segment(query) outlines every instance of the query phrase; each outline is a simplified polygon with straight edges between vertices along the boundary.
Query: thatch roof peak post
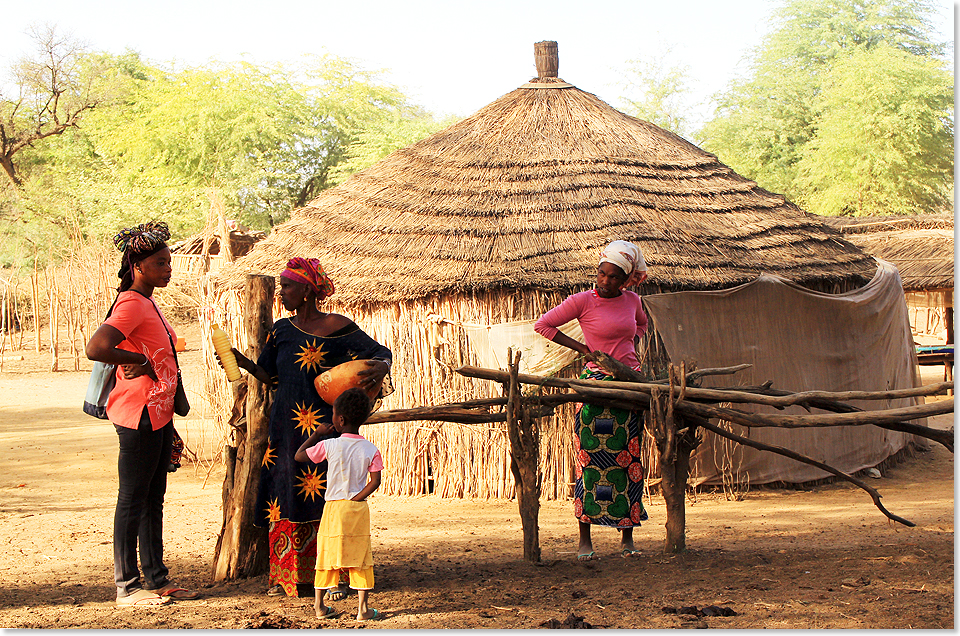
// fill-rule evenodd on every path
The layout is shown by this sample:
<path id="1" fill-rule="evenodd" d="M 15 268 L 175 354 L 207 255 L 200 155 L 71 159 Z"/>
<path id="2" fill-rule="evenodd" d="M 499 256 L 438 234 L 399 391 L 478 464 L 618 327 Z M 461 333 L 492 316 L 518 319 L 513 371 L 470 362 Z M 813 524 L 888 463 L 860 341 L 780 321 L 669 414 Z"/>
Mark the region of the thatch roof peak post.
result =
<path id="1" fill-rule="evenodd" d="M 538 78 L 553 77 L 558 77 L 558 69 L 559 63 L 557 41 L 542 41 L 534 44 L 535 62 Z"/>
<path id="2" fill-rule="evenodd" d="M 558 76 L 559 59 L 557 41 L 542 41 L 534 43 L 534 53 L 537 76 L 519 87 L 525 89 L 537 89 L 544 88 L 551 89 L 574 88 L 572 84 L 567 83 Z"/>

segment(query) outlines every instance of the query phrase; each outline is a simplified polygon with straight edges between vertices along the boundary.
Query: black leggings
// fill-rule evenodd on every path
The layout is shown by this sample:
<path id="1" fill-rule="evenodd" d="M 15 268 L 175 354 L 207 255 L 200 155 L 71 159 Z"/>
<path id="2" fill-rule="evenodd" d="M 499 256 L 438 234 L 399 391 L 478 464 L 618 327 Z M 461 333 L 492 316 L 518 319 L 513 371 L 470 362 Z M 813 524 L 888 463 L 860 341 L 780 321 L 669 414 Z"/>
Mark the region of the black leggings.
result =
<path id="1" fill-rule="evenodd" d="M 168 568 L 163 564 L 162 518 L 173 432 L 172 421 L 154 432 L 145 407 L 137 430 L 115 425 L 119 439 L 119 487 L 114 526 L 114 564 L 118 598 L 132 594 L 143 587 L 137 562 L 137 548 L 139 540 L 140 563 L 147 588 L 156 589 L 167 583 Z"/>

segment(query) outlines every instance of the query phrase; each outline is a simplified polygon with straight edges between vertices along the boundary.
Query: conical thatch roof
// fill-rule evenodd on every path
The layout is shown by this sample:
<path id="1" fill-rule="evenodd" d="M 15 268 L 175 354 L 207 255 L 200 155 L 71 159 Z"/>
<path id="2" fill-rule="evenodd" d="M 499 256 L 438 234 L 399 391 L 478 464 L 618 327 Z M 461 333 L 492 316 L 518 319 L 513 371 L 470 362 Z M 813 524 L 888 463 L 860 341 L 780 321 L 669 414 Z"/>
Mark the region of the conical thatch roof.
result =
<path id="1" fill-rule="evenodd" d="M 825 217 L 824 222 L 841 232 L 844 237 L 867 254 L 893 263 L 899 270 L 905 291 L 941 290 L 954 288 L 954 217 L 948 214 L 932 214 L 901 217 Z"/>
<path id="2" fill-rule="evenodd" d="M 782 197 L 765 191 L 681 137 L 614 109 L 596 97 L 550 76 L 533 80 L 449 128 L 397 152 L 314 199 L 220 276 L 224 283 L 237 287 L 247 273 L 278 274 L 290 256 L 318 257 L 337 284 L 339 303 L 389 302 L 447 292 L 537 287 L 552 290 L 580 289 L 594 277 L 600 248 L 612 239 L 633 240 L 641 246 L 650 269 L 650 282 L 665 290 L 720 288 L 744 283 L 765 271 L 799 282 L 867 280 L 876 272 L 873 260 Z"/>

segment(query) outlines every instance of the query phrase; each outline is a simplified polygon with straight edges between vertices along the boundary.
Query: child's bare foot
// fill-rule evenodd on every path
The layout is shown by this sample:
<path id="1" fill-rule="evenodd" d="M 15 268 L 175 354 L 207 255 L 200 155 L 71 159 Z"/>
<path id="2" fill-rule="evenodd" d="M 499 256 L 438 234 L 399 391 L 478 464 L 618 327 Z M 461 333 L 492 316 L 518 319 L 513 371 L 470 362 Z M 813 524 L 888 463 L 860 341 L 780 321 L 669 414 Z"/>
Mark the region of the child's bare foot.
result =
<path id="1" fill-rule="evenodd" d="M 348 595 L 349 589 L 348 585 L 342 581 L 336 589 L 328 590 L 327 594 L 331 601 L 338 601 L 344 599 Z"/>

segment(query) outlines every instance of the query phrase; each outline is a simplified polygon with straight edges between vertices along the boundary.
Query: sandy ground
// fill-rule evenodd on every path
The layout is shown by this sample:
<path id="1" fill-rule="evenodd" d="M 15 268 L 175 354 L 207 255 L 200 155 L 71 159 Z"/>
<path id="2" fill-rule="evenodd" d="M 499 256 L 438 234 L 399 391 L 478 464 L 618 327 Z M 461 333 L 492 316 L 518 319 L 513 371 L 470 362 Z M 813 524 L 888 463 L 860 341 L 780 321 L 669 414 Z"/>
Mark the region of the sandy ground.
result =
<path id="1" fill-rule="evenodd" d="M 314 618 L 311 598 L 267 598 L 265 577 L 213 584 L 208 573 L 221 523 L 220 494 L 223 473 L 190 463 L 170 477 L 165 514 L 165 559 L 178 583 L 203 591 L 202 599 L 158 608 L 116 608 L 112 574 L 112 519 L 116 493 L 117 438 L 112 426 L 80 412 L 87 372 L 48 372 L 49 355 L 7 351 L 0 384 L 0 628 L 465 628 L 601 627 L 606 628 L 954 628 L 954 462 L 952 454 L 936 444 L 872 481 L 889 510 L 918 524 L 913 529 L 887 521 L 863 491 L 844 483 L 799 490 L 753 490 L 741 502 L 703 493 L 687 501 L 687 553 L 662 555 L 665 509 L 659 496 L 649 502 L 650 521 L 635 533 L 642 556 L 628 560 L 619 557 L 616 531 L 595 529 L 595 546 L 601 560 L 585 564 L 575 561 L 576 527 L 570 502 L 543 501 L 540 516 L 543 565 L 522 561 L 522 536 L 516 502 L 373 496 L 371 500 L 377 584 L 370 603 L 386 616 L 381 622 L 355 623 L 356 596 L 334 604 L 344 615 L 325 622 Z M 195 329 L 181 360 L 186 370 L 199 362 Z M 711 616 L 711 605 L 732 610 L 732 616 Z M 940 368 L 926 368 L 927 382 L 939 381 Z M 952 416 L 942 416 L 934 425 L 952 427 Z"/>

